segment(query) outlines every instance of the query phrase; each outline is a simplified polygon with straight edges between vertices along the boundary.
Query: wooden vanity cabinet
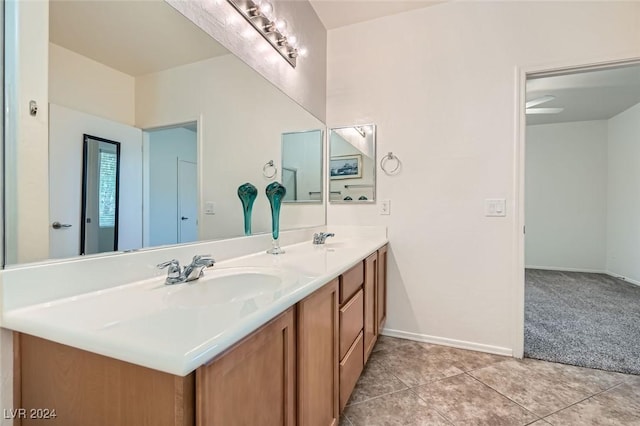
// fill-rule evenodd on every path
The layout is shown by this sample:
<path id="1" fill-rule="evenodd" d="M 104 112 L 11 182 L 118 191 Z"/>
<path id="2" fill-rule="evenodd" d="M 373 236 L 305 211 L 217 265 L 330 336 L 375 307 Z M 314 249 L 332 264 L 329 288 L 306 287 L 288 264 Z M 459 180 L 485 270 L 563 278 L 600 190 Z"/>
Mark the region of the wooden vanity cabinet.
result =
<path id="1" fill-rule="evenodd" d="M 363 334 L 364 309 L 365 297 L 363 289 L 365 270 L 364 260 L 340 276 L 340 340 L 339 397 L 340 411 L 343 410 L 351 394 L 364 367 Z"/>
<path id="2" fill-rule="evenodd" d="M 56 409 L 56 417 L 46 421 L 52 425 L 66 425 L 216 426 L 252 425 L 271 426 L 337 426 L 339 414 L 344 408 L 360 376 L 386 317 L 386 250 L 385 246 L 266 324 L 191 374 L 181 377 L 139 366 L 25 334 L 14 333 L 14 406 L 28 409 Z M 41 424 L 42 419 L 16 418 L 15 425 Z"/>
<path id="3" fill-rule="evenodd" d="M 297 361 L 298 384 L 297 393 L 298 425 L 316 426 L 329 426 L 338 424 L 339 409 L 338 402 L 339 376 L 338 378 L 339 348 L 338 334 L 339 330 L 338 303 L 339 295 L 338 279 L 335 279 L 297 304 Z"/>
<path id="4" fill-rule="evenodd" d="M 210 363 L 196 369 L 196 425 L 200 426 L 223 425 L 227 426 L 260 424 L 266 426 L 295 425 L 296 405 L 295 395 L 296 383 L 296 360 L 294 308 L 291 308 L 240 342 Z"/>
<path id="5" fill-rule="evenodd" d="M 195 422 L 195 373 L 182 377 L 136 365 L 21 333 L 14 333 L 14 406 L 27 410 L 21 415 L 16 412 L 14 420 L 15 425 L 105 426 L 124 425 L 157 426 L 193 426 Z"/>
<path id="6" fill-rule="evenodd" d="M 376 313 L 376 297 L 377 283 L 378 261 L 378 253 L 376 252 L 365 259 L 364 266 L 364 343 L 364 362 L 366 363 L 376 342 L 378 333 L 378 323 Z"/>
<path id="7" fill-rule="evenodd" d="M 376 293 L 376 311 L 378 335 L 383 328 L 386 320 L 387 306 L 387 260 L 388 246 L 386 245 L 378 250 Z"/>

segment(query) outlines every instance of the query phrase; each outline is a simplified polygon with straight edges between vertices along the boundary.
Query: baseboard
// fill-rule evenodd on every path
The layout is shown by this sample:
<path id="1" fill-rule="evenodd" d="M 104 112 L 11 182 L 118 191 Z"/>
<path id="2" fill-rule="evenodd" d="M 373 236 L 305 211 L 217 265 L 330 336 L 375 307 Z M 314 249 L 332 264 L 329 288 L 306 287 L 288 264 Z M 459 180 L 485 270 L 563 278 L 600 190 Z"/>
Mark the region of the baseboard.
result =
<path id="1" fill-rule="evenodd" d="M 640 281 L 632 279 L 610 271 L 605 271 L 604 273 L 610 276 L 635 285 L 640 287 Z"/>
<path id="2" fill-rule="evenodd" d="M 607 274 L 609 273 L 605 270 L 590 269 L 582 268 L 559 267 L 551 266 L 540 266 L 526 265 L 524 269 L 536 269 L 543 270 L 560 271 L 573 272 L 594 273 Z"/>
<path id="3" fill-rule="evenodd" d="M 416 341 L 420 342 L 429 343 L 482 352 L 506 356 L 513 356 L 513 349 L 471 342 L 458 340 L 428 335 L 384 328 L 381 333 L 382 335 Z"/>

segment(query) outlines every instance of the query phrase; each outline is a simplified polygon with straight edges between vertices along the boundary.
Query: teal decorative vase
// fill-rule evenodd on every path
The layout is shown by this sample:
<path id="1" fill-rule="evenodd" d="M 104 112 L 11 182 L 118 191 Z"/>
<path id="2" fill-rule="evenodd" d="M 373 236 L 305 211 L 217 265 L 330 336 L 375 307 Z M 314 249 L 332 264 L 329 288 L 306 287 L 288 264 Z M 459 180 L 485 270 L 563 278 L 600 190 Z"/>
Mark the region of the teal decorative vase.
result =
<path id="1" fill-rule="evenodd" d="M 244 231 L 245 235 L 251 235 L 251 224 L 252 208 L 258 192 L 256 187 L 250 183 L 246 183 L 239 186 L 237 192 L 238 196 L 242 202 L 244 217 Z"/>
<path id="2" fill-rule="evenodd" d="M 272 222 L 272 235 L 273 239 L 272 244 L 272 248 L 266 252 L 272 254 L 281 254 L 285 252 L 279 247 L 279 220 L 281 204 L 283 199 L 286 194 L 286 188 L 278 182 L 273 182 L 266 187 L 266 194 L 271 206 Z"/>

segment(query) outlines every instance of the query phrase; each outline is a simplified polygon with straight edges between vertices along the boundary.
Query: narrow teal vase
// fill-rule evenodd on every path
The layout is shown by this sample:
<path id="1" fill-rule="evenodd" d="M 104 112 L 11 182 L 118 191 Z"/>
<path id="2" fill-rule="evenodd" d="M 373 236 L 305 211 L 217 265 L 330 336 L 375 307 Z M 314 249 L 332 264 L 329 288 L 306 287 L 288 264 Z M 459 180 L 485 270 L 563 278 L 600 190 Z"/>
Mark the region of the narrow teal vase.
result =
<path id="1" fill-rule="evenodd" d="M 266 252 L 272 254 L 281 254 L 285 252 L 279 247 L 279 220 L 281 204 L 283 199 L 286 194 L 286 188 L 278 182 L 273 182 L 266 187 L 266 194 L 271 206 L 272 222 L 272 235 L 273 239 L 272 244 L 272 248 Z"/>
<path id="2" fill-rule="evenodd" d="M 258 192 L 256 187 L 250 183 L 246 183 L 239 186 L 237 192 L 238 196 L 242 202 L 244 217 L 244 231 L 245 235 L 251 235 L 251 224 L 252 208 Z"/>

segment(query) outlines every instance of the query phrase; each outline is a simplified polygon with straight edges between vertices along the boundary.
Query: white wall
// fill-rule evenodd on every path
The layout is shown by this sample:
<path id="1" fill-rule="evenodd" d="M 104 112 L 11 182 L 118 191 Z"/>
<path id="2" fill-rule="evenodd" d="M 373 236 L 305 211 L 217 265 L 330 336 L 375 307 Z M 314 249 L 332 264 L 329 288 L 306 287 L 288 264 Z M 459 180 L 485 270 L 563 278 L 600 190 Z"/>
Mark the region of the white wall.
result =
<path id="1" fill-rule="evenodd" d="M 542 69 L 640 56 L 640 3 L 630 2 L 447 2 L 431 7 L 332 30 L 328 34 L 328 126 L 372 122 L 378 124 L 378 153 L 393 151 L 403 162 L 402 174 L 390 177 L 378 172 L 377 199 L 391 199 L 391 216 L 379 216 L 378 205 L 328 205 L 328 224 L 388 224 L 390 243 L 388 328 L 412 337 L 507 353 L 521 350 L 523 336 L 521 330 L 523 295 L 516 267 L 518 263 L 515 208 L 516 170 L 518 67 Z M 507 198 L 506 218 L 485 217 L 483 213 L 485 198 Z"/>
<path id="2" fill-rule="evenodd" d="M 327 32 L 308 1 L 276 0 L 272 2 L 275 15 L 287 21 L 289 30 L 297 35 L 300 45 L 308 48 L 308 55 L 298 59 L 297 68 L 293 68 L 247 23 L 227 1 L 197 1 L 165 0 L 267 79 L 322 121 L 326 119 L 327 51 Z"/>
<path id="3" fill-rule="evenodd" d="M 640 212 L 640 103 L 614 117 L 608 121 L 608 162 L 609 166 L 608 183 L 608 201 L 609 211 L 607 221 L 607 253 L 606 264 L 608 272 L 614 275 L 624 277 L 635 283 L 640 284 Z"/>
<path id="4" fill-rule="evenodd" d="M 525 263 L 527 267 L 598 272 L 606 271 L 607 222 L 607 120 L 590 121 L 527 126 L 526 140 L 525 189 L 526 198 L 525 205 L 526 230 Z"/>
<path id="5" fill-rule="evenodd" d="M 178 159 L 197 163 L 197 135 L 194 131 L 183 128 L 172 128 L 149 132 L 144 151 L 148 153 L 148 161 L 145 161 L 145 166 L 148 170 L 149 179 L 145 184 L 149 192 L 149 200 L 146 204 L 145 217 L 148 221 L 148 241 L 145 241 L 145 246 L 155 246 L 178 243 Z M 147 214 L 153 210 L 153 215 Z"/>
<path id="6" fill-rule="evenodd" d="M 280 167 L 282 133 L 323 127 L 322 123 L 258 75 L 252 69 L 231 54 L 136 78 L 136 126 L 143 128 L 151 128 L 193 121 L 201 117 L 200 130 L 202 141 L 199 164 L 201 200 L 215 202 L 215 215 L 200 215 L 199 232 L 203 239 L 224 238 L 243 234 L 243 219 L 241 203 L 237 195 L 237 187 L 246 182 L 252 182 L 258 189 L 259 195 L 254 204 L 252 227 L 254 233 L 271 231 L 271 218 L 268 200 L 264 194 L 265 188 L 271 181 L 263 176 L 263 166 L 271 159 Z M 325 224 L 324 204 L 285 204 L 281 212 L 281 229 Z"/>
<path id="7" fill-rule="evenodd" d="M 55 44 L 49 42 L 49 102 L 125 124 L 133 125 L 135 121 L 135 79 L 131 76 L 121 72 Z"/>

